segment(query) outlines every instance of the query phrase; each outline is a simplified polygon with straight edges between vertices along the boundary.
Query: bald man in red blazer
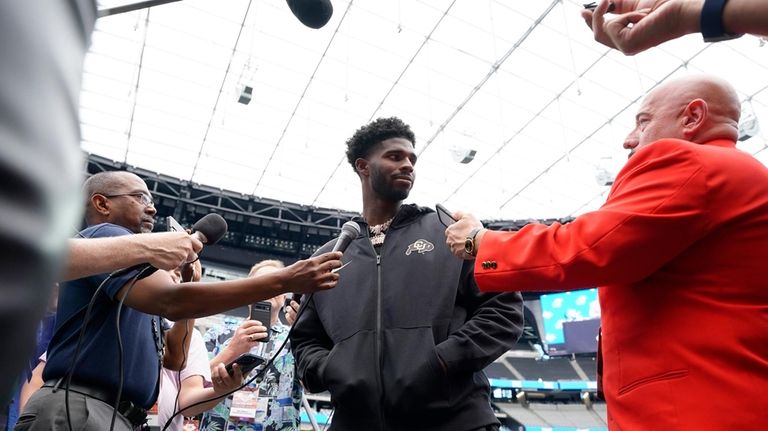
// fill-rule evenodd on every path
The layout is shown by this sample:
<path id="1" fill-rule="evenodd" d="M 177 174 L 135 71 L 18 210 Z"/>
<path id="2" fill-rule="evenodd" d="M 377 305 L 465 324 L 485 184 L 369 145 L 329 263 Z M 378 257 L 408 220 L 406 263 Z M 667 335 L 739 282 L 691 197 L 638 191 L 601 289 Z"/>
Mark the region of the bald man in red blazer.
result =
<path id="1" fill-rule="evenodd" d="M 458 213 L 454 215 L 461 220 L 447 229 L 447 242 L 457 256 L 473 259 L 476 252 L 475 278 L 482 291 L 559 291 L 598 286 L 602 317 L 601 358 L 610 430 L 744 430 L 765 429 L 768 416 L 768 169 L 753 157 L 735 148 L 740 102 L 732 86 L 712 76 L 690 77 L 664 84 L 648 95 L 636 116 L 636 127 L 623 144 L 632 154 L 616 180 L 605 204 L 599 210 L 577 217 L 570 225 L 529 225 L 517 232 L 488 232 L 474 216 Z"/>

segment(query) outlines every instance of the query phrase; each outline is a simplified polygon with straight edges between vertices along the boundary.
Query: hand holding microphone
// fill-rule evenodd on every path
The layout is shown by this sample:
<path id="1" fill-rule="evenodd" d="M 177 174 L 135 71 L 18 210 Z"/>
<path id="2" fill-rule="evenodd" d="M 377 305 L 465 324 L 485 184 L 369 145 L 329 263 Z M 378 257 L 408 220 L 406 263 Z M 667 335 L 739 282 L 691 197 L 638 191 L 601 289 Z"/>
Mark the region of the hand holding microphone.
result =
<path id="1" fill-rule="evenodd" d="M 137 270 L 143 270 L 137 278 L 140 280 L 152 274 L 158 269 L 174 269 L 187 262 L 197 260 L 197 253 L 202 249 L 203 244 L 210 245 L 215 244 L 226 234 L 228 227 L 224 218 L 212 212 L 199 220 L 193 225 L 191 234 L 179 231 L 163 233 L 138 234 L 133 237 L 145 245 L 150 244 L 154 246 L 148 249 L 147 263 L 137 265 L 119 270 L 112 273 L 113 278 Z M 189 254 L 189 246 L 193 250 Z"/>
<path id="2" fill-rule="evenodd" d="M 333 248 L 331 253 L 338 252 L 344 253 L 346 249 L 354 239 L 358 237 L 361 231 L 360 227 L 355 221 L 348 221 L 342 225 L 341 232 Z M 294 293 L 290 302 L 286 300 L 286 306 L 290 307 L 292 306 L 291 302 L 295 303 L 297 308 L 301 300 L 302 294 L 307 293 L 299 290 L 293 290 Z M 340 265 L 330 270 L 334 274 L 345 265 Z M 335 282 L 338 278 L 338 275 L 334 280 L 334 285 L 335 287 Z M 326 256 L 324 254 L 316 257 Z M 286 318 L 289 318 L 287 311 L 287 314 Z"/>
<path id="3" fill-rule="evenodd" d="M 342 254 L 337 251 L 332 251 L 305 260 L 301 260 L 287 267 L 279 272 L 283 275 L 282 286 L 284 292 L 305 293 L 311 293 L 317 291 L 331 289 L 335 286 L 339 277 L 333 270 L 342 266 L 341 258 Z"/>
<path id="4" fill-rule="evenodd" d="M 137 244 L 145 250 L 146 260 L 150 265 L 156 268 L 166 270 L 172 270 L 187 262 L 197 259 L 197 255 L 203 247 L 203 243 L 195 236 L 191 235 L 186 232 L 161 232 L 157 233 L 138 234 L 133 236 Z"/>

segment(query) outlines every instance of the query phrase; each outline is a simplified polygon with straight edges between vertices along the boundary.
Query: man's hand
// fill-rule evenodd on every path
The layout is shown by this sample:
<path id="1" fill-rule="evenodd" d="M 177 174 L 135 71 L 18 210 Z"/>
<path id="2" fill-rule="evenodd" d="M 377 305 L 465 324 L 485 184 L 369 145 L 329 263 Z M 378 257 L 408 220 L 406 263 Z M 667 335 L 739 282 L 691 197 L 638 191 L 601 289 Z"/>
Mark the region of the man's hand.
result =
<path id="1" fill-rule="evenodd" d="M 130 267 L 135 265 L 148 263 L 156 268 L 164 270 L 172 270 L 184 263 L 193 261 L 197 258 L 197 254 L 202 248 L 202 243 L 194 237 L 184 232 L 167 232 L 127 235 L 116 237 L 69 240 L 69 258 L 64 272 L 61 277 L 61 281 L 70 280 Z"/>
<path id="2" fill-rule="evenodd" d="M 275 273 L 280 275 L 284 292 L 307 293 L 330 289 L 336 286 L 339 275 L 331 271 L 342 266 L 341 258 L 342 252 L 329 252 L 305 260 L 301 260 Z"/>
<path id="3" fill-rule="evenodd" d="M 254 320 L 246 320 L 237 328 L 234 334 L 224 349 L 228 350 L 226 357 L 235 358 L 246 352 L 250 351 L 252 347 L 256 346 L 261 340 L 267 338 L 268 334 L 267 327 L 261 322 Z"/>
<path id="4" fill-rule="evenodd" d="M 240 386 L 241 386 L 244 379 L 240 366 L 234 363 L 232 367 L 233 371 L 233 375 L 230 376 L 226 369 L 225 364 L 220 363 L 211 368 L 211 375 L 214 393 L 217 395 L 222 395 L 234 390 Z"/>
<path id="5" fill-rule="evenodd" d="M 292 326 L 295 321 L 298 312 L 300 304 L 295 301 L 291 300 L 289 305 L 285 307 L 285 317 L 288 324 Z"/>
<path id="6" fill-rule="evenodd" d="M 180 276 L 181 282 L 197 282 L 201 280 L 202 276 L 202 269 L 201 264 L 199 259 L 192 262 L 182 264 L 180 268 Z"/>
<path id="7" fill-rule="evenodd" d="M 587 24 L 593 31 L 595 40 L 609 47 L 614 48 L 628 55 L 633 55 L 672 39 L 691 33 L 699 32 L 699 19 L 704 0 L 601 0 L 594 11 L 584 10 L 581 14 Z M 614 5 L 613 13 L 617 15 L 614 19 L 606 20 L 605 15 L 608 11 L 610 3 Z"/>
<path id="8" fill-rule="evenodd" d="M 197 259 L 197 253 L 202 249 L 203 245 L 199 240 L 185 232 L 161 232 L 136 235 L 130 237 L 136 241 L 144 248 L 146 256 L 146 262 L 150 263 L 155 268 L 167 270 L 172 270 L 187 262 L 191 262 Z"/>
<path id="9" fill-rule="evenodd" d="M 453 214 L 457 221 L 449 226 L 445 231 L 446 237 L 446 243 L 453 253 L 455 255 L 460 258 L 469 260 L 474 258 L 465 253 L 465 242 L 471 231 L 476 228 L 483 228 L 482 223 L 474 216 L 467 213 L 457 212 Z M 476 237 L 476 242 L 480 239 Z"/>

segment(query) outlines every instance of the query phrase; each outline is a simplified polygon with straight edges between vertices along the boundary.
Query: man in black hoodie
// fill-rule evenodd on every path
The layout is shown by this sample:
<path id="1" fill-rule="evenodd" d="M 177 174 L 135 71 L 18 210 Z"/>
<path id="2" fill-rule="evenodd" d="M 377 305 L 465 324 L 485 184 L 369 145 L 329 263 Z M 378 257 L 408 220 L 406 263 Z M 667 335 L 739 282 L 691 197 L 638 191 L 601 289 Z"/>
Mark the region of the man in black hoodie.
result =
<path id="1" fill-rule="evenodd" d="M 500 426 L 491 407 L 489 383 L 482 370 L 512 346 L 521 334 L 523 321 L 521 294 L 480 294 L 474 282 L 472 266 L 459 261 L 444 244 L 444 227 L 432 209 L 402 203 L 408 196 L 415 178 L 414 133 L 399 118 L 381 118 L 359 129 L 347 143 L 347 158 L 362 181 L 363 217 L 357 220 L 364 232 L 349 245 L 342 259 L 350 264 L 341 270 L 338 288 L 306 298 L 291 338 L 299 376 L 309 392 L 329 390 L 335 410 L 331 430 L 337 431 L 382 430 L 496 430 Z M 320 249 L 319 254 L 333 246 L 333 241 Z"/>

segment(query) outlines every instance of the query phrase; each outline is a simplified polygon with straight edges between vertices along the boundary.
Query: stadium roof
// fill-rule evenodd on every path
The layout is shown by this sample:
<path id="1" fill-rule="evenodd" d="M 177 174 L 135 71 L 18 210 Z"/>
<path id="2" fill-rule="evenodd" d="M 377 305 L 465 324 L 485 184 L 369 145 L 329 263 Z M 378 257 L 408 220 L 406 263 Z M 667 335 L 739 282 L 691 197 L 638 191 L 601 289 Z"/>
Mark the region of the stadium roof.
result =
<path id="1" fill-rule="evenodd" d="M 377 117 L 397 115 L 412 125 L 417 137 L 417 180 L 410 200 L 427 206 L 441 201 L 451 209 L 468 209 L 485 219 L 559 218 L 576 215 L 598 207 L 605 200 L 608 179 L 619 170 L 627 157 L 621 146 L 642 95 L 666 79 L 690 73 L 713 72 L 736 84 L 746 113 L 768 122 L 768 49 L 762 40 L 749 36 L 733 41 L 706 45 L 694 34 L 630 58 L 597 44 L 579 16 L 580 1 L 412 0 L 332 0 L 335 10 L 331 21 L 319 31 L 305 27 L 292 15 L 284 0 L 185 0 L 170 4 L 99 19 L 87 63 L 81 105 L 84 151 L 200 184 L 288 202 L 354 211 L 361 210 L 358 180 L 344 158 L 344 142 L 360 126 Z M 766 132 L 762 131 L 738 146 L 768 163 Z M 253 88 L 249 105 L 237 102 L 245 86 Z M 127 3 L 123 1 L 100 1 L 101 8 Z M 459 161 L 474 151 L 474 159 L 467 164 Z"/>

